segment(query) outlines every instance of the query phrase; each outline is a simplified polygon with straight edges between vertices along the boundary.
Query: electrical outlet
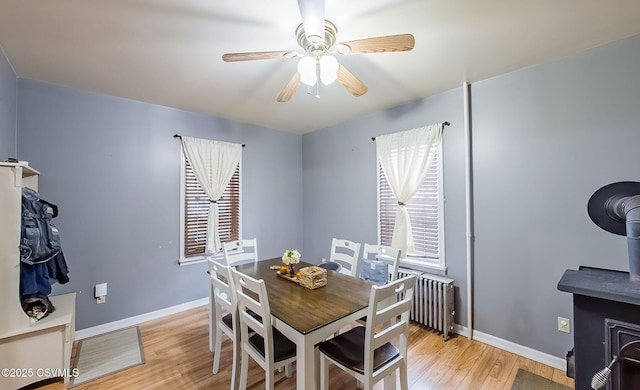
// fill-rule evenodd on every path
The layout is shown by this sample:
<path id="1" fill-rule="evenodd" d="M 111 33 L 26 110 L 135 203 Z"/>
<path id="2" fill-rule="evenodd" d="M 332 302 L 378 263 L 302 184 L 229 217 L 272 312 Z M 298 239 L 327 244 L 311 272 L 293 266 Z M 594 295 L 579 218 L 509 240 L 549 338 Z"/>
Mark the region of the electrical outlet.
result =
<path id="1" fill-rule="evenodd" d="M 106 302 L 106 296 L 99 296 L 101 297 L 96 297 L 96 302 L 97 304 L 101 304 Z"/>
<path id="2" fill-rule="evenodd" d="M 562 317 L 558 317 L 557 320 L 558 331 L 568 333 L 570 333 L 570 320 L 567 318 Z"/>

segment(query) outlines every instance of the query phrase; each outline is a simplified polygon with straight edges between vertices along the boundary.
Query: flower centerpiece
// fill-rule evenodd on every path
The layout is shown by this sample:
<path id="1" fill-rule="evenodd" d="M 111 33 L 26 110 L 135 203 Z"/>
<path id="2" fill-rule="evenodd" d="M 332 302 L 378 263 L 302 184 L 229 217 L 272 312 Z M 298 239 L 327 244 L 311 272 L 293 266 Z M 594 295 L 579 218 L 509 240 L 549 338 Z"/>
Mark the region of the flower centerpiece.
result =
<path id="1" fill-rule="evenodd" d="M 283 255 L 282 258 L 283 263 L 288 267 L 289 274 L 292 276 L 295 276 L 295 270 L 294 265 L 299 263 L 300 261 L 301 253 L 296 250 L 286 250 Z"/>

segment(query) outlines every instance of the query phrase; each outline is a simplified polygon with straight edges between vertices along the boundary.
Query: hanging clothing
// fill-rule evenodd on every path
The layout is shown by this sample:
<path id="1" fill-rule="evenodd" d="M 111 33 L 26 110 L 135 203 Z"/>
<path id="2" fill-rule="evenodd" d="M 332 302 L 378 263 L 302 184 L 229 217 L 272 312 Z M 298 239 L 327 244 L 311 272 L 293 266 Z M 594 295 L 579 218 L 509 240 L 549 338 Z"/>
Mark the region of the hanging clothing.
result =
<path id="1" fill-rule="evenodd" d="M 58 230 L 50 220 L 58 215 L 58 207 L 42 199 L 36 191 L 25 187 L 22 196 L 22 222 L 20 246 L 21 253 L 20 270 L 20 298 L 23 309 L 27 315 L 38 320 L 52 313 L 55 309 L 47 297 L 52 291 L 51 285 L 56 282 L 64 284 L 69 282 L 68 267 L 62 249 Z"/>

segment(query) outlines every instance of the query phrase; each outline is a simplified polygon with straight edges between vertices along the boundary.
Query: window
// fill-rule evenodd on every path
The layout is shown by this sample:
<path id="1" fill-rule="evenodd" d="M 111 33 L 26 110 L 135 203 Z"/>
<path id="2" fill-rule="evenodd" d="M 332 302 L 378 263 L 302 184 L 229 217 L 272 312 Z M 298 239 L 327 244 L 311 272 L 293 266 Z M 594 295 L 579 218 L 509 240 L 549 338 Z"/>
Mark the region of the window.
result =
<path id="1" fill-rule="evenodd" d="M 206 249 L 206 234 L 208 213 L 210 202 L 208 197 L 200 185 L 188 161 L 183 155 L 182 183 L 181 232 L 181 264 L 204 260 Z M 240 239 L 240 162 L 219 201 L 218 199 L 220 237 L 221 243 Z"/>
<path id="2" fill-rule="evenodd" d="M 432 164 L 424 181 L 417 192 L 406 205 L 411 221 L 415 249 L 414 253 L 410 253 L 402 259 L 406 266 L 434 268 L 445 270 L 443 235 L 443 215 L 442 176 L 442 143 L 435 147 L 435 153 Z M 378 236 L 380 245 L 391 246 L 396 212 L 398 203 L 388 183 L 379 160 L 378 162 Z"/>

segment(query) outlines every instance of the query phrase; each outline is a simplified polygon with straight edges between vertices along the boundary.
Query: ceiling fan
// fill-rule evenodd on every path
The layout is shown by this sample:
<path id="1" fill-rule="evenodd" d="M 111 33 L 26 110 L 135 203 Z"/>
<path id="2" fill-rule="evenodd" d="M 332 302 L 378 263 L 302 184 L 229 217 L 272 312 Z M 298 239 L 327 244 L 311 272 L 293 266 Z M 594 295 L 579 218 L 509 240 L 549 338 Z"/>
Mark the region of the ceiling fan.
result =
<path id="1" fill-rule="evenodd" d="M 289 101 L 302 82 L 310 87 L 316 86 L 316 97 L 319 97 L 320 82 L 326 85 L 337 79 L 350 93 L 357 97 L 365 94 L 368 90 L 367 86 L 335 59 L 331 54 L 345 55 L 403 51 L 409 51 L 414 48 L 415 40 L 412 34 L 404 34 L 375 37 L 336 43 L 337 29 L 333 23 L 325 19 L 325 5 L 324 0 L 298 0 L 302 21 L 296 30 L 297 41 L 304 53 L 293 51 L 273 51 L 234 53 L 227 53 L 222 56 L 224 61 L 231 62 L 300 57 L 297 71 L 285 86 L 277 98 L 278 103 Z"/>

